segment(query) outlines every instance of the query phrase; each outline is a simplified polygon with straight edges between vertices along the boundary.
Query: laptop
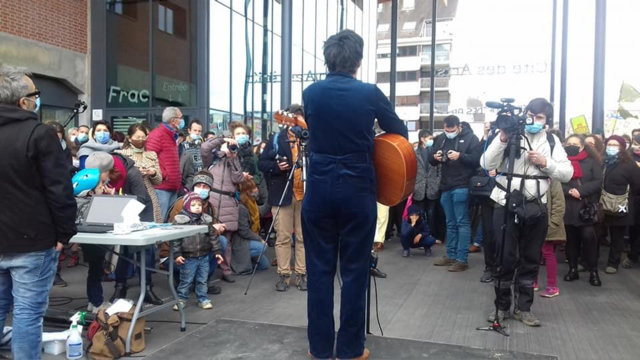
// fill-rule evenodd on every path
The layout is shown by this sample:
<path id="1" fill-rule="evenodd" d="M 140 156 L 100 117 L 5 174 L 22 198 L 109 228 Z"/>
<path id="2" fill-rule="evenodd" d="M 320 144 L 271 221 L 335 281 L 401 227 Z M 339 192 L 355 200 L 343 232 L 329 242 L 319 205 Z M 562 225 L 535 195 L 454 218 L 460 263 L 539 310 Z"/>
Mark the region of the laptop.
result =
<path id="1" fill-rule="evenodd" d="M 126 205 L 132 200 L 137 200 L 137 196 L 130 196 L 94 195 L 91 199 L 88 209 L 85 213 L 86 215 L 77 226 L 77 232 L 98 233 L 105 233 L 114 229 L 113 224 L 123 222 L 121 214 Z"/>

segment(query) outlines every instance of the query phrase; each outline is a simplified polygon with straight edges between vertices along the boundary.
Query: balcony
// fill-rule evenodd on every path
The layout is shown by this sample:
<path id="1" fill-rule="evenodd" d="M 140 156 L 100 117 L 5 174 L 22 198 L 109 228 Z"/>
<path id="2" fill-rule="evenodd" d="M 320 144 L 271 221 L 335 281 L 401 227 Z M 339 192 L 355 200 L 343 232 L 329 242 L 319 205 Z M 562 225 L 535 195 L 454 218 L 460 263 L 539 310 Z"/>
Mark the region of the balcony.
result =
<path id="1" fill-rule="evenodd" d="M 435 80 L 435 89 L 438 90 L 448 89 L 449 87 L 449 77 L 436 77 Z M 422 78 L 420 79 L 421 89 L 424 90 L 429 91 L 430 89 L 430 78 Z"/>
<path id="2" fill-rule="evenodd" d="M 448 108 L 449 104 L 445 102 L 438 102 L 434 103 L 434 114 L 447 114 L 448 112 Z M 430 103 L 420 103 L 420 114 L 424 114 L 428 115 L 430 110 Z"/>

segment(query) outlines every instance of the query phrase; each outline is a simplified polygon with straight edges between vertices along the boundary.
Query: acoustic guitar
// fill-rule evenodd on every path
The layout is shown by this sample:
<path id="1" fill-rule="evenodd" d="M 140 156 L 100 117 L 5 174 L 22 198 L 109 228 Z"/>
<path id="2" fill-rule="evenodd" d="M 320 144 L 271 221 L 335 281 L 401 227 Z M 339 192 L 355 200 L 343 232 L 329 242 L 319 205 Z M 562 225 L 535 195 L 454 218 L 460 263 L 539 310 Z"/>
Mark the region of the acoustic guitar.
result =
<path id="1" fill-rule="evenodd" d="M 417 160 L 412 146 L 405 138 L 399 135 L 390 133 L 380 135 L 374 138 L 374 164 L 376 172 L 377 184 L 377 201 L 383 205 L 392 206 L 396 205 L 409 196 L 414 190 L 417 168 Z M 277 123 L 289 126 L 299 126 L 304 129 L 307 129 L 307 124 L 302 116 L 280 110 L 274 113 L 274 118 Z"/>

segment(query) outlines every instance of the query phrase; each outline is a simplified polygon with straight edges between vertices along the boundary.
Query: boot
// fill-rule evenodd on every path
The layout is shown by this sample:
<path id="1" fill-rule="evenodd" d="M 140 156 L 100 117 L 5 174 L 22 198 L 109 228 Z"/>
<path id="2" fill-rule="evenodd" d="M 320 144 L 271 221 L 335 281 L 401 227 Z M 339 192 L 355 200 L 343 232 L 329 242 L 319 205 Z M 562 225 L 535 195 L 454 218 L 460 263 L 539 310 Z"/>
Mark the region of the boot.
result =
<path id="1" fill-rule="evenodd" d="M 598 287 L 602 285 L 600 280 L 599 275 L 597 271 L 591 271 L 590 274 L 589 283 L 593 286 L 598 286 Z"/>
<path id="2" fill-rule="evenodd" d="M 72 253 L 67 264 L 67 268 L 71 268 L 77 266 L 79 261 L 79 257 L 78 252 L 72 252 Z"/>
<path id="3" fill-rule="evenodd" d="M 114 303 L 116 299 L 122 298 L 122 299 L 126 298 L 127 294 L 127 291 L 126 284 L 122 283 L 116 283 L 114 293 L 110 299 L 109 302 Z"/>
<path id="4" fill-rule="evenodd" d="M 579 279 L 579 274 L 576 267 L 571 267 L 568 273 L 564 276 L 564 280 L 567 281 L 573 281 Z"/>
<path id="5" fill-rule="evenodd" d="M 155 305 L 159 305 L 163 304 L 163 300 L 158 297 L 153 291 L 153 287 L 151 285 L 147 285 L 144 300 L 144 302 L 149 303 Z"/>

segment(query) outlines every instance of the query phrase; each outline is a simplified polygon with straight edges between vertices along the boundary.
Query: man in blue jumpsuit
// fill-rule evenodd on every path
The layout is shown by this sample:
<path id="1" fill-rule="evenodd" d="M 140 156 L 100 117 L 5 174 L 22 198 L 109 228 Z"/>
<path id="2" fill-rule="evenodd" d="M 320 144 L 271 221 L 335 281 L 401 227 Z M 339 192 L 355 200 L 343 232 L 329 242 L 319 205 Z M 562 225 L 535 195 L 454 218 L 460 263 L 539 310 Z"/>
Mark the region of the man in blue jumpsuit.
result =
<path id="1" fill-rule="evenodd" d="M 330 37 L 324 44 L 324 56 L 329 72 L 326 78 L 307 87 L 303 93 L 306 120 L 309 130 L 309 161 L 306 190 L 302 208 L 302 227 L 305 240 L 308 283 L 308 325 L 309 353 L 316 358 L 333 358 L 335 332 L 333 317 L 334 283 L 338 258 L 340 259 L 340 272 L 343 284 L 341 294 L 340 328 L 337 335 L 336 356 L 342 359 L 367 359 L 369 352 L 365 347 L 365 299 L 376 220 L 376 181 L 373 158 L 374 119 L 385 132 L 407 136 L 407 128 L 394 112 L 389 101 L 378 87 L 354 79 L 363 58 L 363 39 L 352 30 L 344 30 Z"/>

